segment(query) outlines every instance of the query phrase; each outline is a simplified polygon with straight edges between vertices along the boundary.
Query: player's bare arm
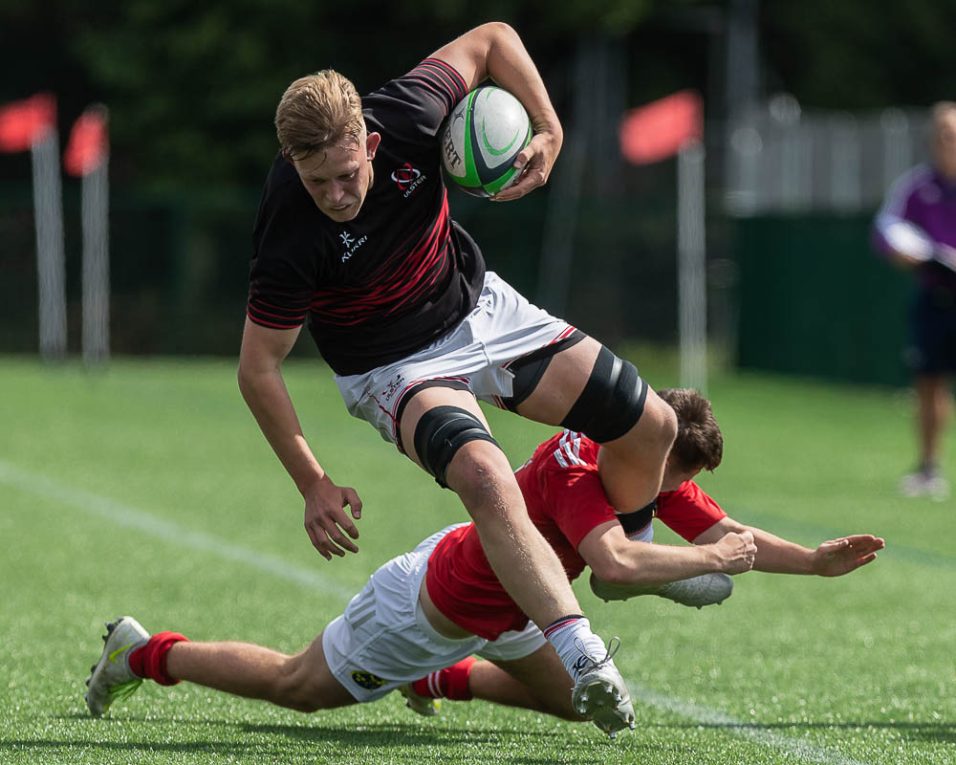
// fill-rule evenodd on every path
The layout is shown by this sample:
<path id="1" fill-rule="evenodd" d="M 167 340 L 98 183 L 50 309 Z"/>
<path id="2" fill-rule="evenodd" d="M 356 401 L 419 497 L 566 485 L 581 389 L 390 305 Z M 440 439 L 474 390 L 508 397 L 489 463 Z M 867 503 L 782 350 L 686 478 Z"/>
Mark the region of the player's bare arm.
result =
<path id="1" fill-rule="evenodd" d="M 509 25 L 499 22 L 491 22 L 475 28 L 436 51 L 433 56 L 450 64 L 462 75 L 470 90 L 488 78 L 513 94 L 523 105 L 529 114 L 535 134 L 531 142 L 519 155 L 515 162 L 516 167 L 525 168 L 518 182 L 496 195 L 495 200 L 506 201 L 517 199 L 547 182 L 563 142 L 563 131 L 540 74 L 517 33 Z"/>
<path id="2" fill-rule="evenodd" d="M 723 519 L 694 539 L 694 544 L 707 544 L 727 533 L 748 531 L 752 533 L 757 550 L 754 570 L 772 573 L 815 575 L 830 577 L 844 575 L 875 560 L 879 551 L 886 546 L 883 539 L 870 534 L 852 535 L 824 542 L 815 549 L 807 548 L 755 527 L 746 526 L 729 517 Z"/>
<path id="3" fill-rule="evenodd" d="M 300 329 L 278 330 L 260 326 L 247 319 L 244 327 L 238 374 L 239 386 L 243 396 L 265 436 L 305 500 L 304 524 L 310 539 L 320 554 L 329 561 L 333 555 L 344 556 L 345 551 L 357 552 L 359 548 L 350 540 L 358 538 L 359 534 L 353 520 L 360 517 L 362 505 L 357 493 L 351 487 L 339 487 L 330 479 L 314 456 L 304 436 L 293 404 L 282 377 L 281 365 L 296 341 Z M 351 519 L 344 509 L 347 505 L 351 511 Z"/>
<path id="4" fill-rule="evenodd" d="M 752 569 L 757 549 L 750 531 L 732 532 L 723 535 L 712 543 L 699 546 L 674 546 L 649 543 L 628 539 L 620 523 L 615 520 L 593 529 L 578 545 L 578 552 L 588 564 L 596 578 L 612 584 L 650 587 L 709 573 L 737 574 Z"/>

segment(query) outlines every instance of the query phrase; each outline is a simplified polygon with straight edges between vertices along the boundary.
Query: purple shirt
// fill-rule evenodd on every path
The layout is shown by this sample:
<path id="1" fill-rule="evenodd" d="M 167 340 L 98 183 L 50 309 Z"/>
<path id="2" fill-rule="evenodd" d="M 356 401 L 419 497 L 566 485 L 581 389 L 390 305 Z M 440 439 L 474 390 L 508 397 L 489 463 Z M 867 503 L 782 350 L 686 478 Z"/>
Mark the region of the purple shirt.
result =
<path id="1" fill-rule="evenodd" d="M 936 246 L 942 244 L 956 249 L 956 183 L 948 181 L 930 166 L 922 164 L 912 169 L 899 178 L 890 189 L 876 218 L 873 233 L 873 246 L 884 255 L 895 250 L 914 257 L 925 258 L 927 262 L 919 266 L 917 271 L 921 286 L 928 288 L 943 286 L 956 291 L 956 273 L 932 259 Z"/>

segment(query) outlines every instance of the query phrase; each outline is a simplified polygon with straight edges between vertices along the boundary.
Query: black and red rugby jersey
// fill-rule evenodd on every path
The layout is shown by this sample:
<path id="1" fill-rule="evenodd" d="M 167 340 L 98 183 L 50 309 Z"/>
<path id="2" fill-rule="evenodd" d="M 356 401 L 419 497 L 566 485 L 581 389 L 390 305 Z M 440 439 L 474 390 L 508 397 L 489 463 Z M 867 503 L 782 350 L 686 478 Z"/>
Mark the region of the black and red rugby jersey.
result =
<path id="1" fill-rule="evenodd" d="M 483 285 L 485 266 L 480 250 L 468 234 L 451 219 L 441 170 L 438 132 L 444 120 L 466 91 L 466 84 L 456 69 L 437 59 L 426 59 L 408 73 L 363 98 L 363 112 L 368 130 L 383 134 L 374 161 L 374 179 L 359 215 L 352 221 L 338 224 L 321 213 L 301 183 L 292 164 L 277 155 L 265 184 L 254 229 L 247 316 L 258 325 L 280 329 L 295 329 L 305 321 L 323 358 L 338 375 L 358 374 L 402 358 L 429 344 L 463 319 L 474 308 Z"/>

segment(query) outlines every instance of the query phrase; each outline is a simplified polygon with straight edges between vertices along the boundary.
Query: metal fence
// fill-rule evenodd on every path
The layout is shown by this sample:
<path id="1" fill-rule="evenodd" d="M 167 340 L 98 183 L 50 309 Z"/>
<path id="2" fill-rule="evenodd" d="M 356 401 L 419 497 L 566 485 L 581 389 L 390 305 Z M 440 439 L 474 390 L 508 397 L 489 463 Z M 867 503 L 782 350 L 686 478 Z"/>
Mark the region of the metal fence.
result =
<path id="1" fill-rule="evenodd" d="M 750 110 L 731 123 L 727 132 L 724 199 L 727 211 L 736 217 L 773 213 L 831 212 L 852 213 L 876 208 L 891 183 L 905 170 L 926 158 L 927 110 L 887 109 L 872 113 L 804 111 L 793 96 L 779 94 L 761 107 Z"/>

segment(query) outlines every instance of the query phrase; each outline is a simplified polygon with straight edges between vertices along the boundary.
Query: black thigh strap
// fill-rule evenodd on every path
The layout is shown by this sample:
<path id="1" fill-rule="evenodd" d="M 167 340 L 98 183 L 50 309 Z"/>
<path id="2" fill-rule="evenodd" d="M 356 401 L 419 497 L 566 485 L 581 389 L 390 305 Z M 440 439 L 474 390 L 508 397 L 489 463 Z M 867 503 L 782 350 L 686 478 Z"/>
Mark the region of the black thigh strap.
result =
<path id="1" fill-rule="evenodd" d="M 635 425 L 642 415 L 647 393 L 647 385 L 640 377 L 634 365 L 618 357 L 607 348 L 602 346 L 587 383 L 579 397 L 561 423 L 566 428 L 583 433 L 599 443 L 605 443 L 623 436 Z"/>
<path id="2" fill-rule="evenodd" d="M 516 411 L 518 406 L 533 393 L 553 358 L 556 354 L 571 347 L 584 339 L 587 335 L 576 328 L 570 335 L 519 358 L 512 362 L 507 368 L 514 374 L 513 385 L 513 395 L 509 397 L 502 397 L 502 402 L 506 408 L 512 411 Z"/>

